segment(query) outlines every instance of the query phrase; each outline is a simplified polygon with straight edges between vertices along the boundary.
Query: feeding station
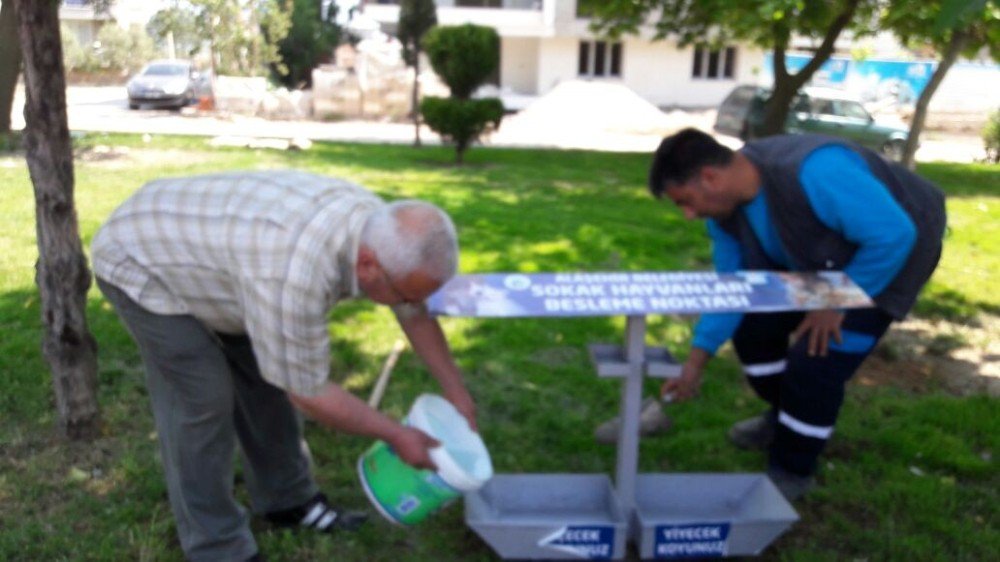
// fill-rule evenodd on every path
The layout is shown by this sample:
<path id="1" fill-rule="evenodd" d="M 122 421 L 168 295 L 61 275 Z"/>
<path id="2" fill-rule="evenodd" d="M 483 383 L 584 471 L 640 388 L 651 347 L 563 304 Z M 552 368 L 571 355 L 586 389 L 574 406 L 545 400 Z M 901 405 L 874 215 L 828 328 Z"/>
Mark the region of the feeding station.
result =
<path id="1" fill-rule="evenodd" d="M 842 272 L 798 273 L 759 271 L 744 271 L 735 273 L 685 272 L 492 273 L 455 276 L 427 301 L 431 313 L 441 316 L 492 318 L 627 316 L 624 340 L 622 344 L 591 344 L 588 351 L 598 377 L 622 378 L 619 433 L 614 480 L 605 474 L 539 473 L 497 474 L 482 489 L 465 495 L 465 521 L 502 559 L 624 559 L 630 541 L 644 560 L 757 555 L 799 518 L 794 510 L 764 473 L 638 473 L 639 422 L 643 376 L 665 378 L 679 376 L 681 368 L 666 348 L 645 345 L 647 315 L 741 312 L 745 313 L 871 307 L 872 301 Z"/>

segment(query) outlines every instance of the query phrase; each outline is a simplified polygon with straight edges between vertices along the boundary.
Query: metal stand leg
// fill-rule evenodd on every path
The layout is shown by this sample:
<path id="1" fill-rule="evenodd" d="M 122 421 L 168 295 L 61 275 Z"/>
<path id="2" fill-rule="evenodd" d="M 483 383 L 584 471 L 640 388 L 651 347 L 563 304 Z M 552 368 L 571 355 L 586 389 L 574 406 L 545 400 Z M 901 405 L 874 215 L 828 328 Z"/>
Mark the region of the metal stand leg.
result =
<path id="1" fill-rule="evenodd" d="M 635 536 L 633 526 L 636 497 L 636 482 L 638 463 L 639 425 L 642 396 L 642 390 L 644 351 L 644 341 L 646 322 L 645 316 L 629 316 L 627 320 L 625 354 L 629 369 L 628 376 L 623 379 L 620 409 L 620 421 L 616 470 L 616 486 L 619 497 L 629 522 L 630 535 Z"/>

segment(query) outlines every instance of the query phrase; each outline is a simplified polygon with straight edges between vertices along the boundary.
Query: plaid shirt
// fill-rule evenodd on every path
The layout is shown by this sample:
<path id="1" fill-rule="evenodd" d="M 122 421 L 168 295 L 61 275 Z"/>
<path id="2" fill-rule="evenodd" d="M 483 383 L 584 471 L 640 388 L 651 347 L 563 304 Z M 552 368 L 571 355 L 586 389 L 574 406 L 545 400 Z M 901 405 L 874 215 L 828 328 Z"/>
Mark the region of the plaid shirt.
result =
<path id="1" fill-rule="evenodd" d="M 159 180 L 148 183 L 118 208 L 96 234 L 91 247 L 95 276 L 119 288 L 147 310 L 163 315 L 190 314 L 217 332 L 249 335 L 263 377 L 278 387 L 301 394 L 316 394 L 328 377 L 330 363 L 327 313 L 338 300 L 359 295 L 354 272 L 360 232 L 368 215 L 383 203 L 376 195 L 346 181 L 295 171 L 243 172 Z"/>

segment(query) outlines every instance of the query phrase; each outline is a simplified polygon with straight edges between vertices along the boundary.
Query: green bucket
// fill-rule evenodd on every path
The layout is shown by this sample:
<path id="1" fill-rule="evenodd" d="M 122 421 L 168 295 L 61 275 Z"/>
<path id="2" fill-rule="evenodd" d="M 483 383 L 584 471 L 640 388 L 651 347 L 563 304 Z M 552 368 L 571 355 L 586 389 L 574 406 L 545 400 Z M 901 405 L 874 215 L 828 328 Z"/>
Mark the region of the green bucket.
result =
<path id="1" fill-rule="evenodd" d="M 412 467 L 401 460 L 387 443 L 378 440 L 359 458 L 357 467 L 360 481 L 368 498 L 379 513 L 392 523 L 407 525 L 417 524 L 465 493 L 477 490 L 492 477 L 492 465 L 487 451 L 479 435 L 470 428 L 467 422 L 448 401 L 439 396 L 427 394 L 420 396 L 412 407 L 405 423 L 423 431 L 443 444 L 430 451 L 430 456 L 438 468 L 437 472 Z"/>

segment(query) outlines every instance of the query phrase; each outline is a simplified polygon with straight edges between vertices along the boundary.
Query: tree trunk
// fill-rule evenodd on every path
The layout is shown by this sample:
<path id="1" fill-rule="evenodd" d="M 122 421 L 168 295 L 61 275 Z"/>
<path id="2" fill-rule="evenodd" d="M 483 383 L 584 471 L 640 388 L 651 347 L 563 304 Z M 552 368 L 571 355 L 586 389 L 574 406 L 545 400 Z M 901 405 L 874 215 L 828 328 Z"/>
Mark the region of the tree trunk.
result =
<path id="1" fill-rule="evenodd" d="M 415 48 L 414 53 L 414 79 L 412 91 L 412 99 L 411 103 L 415 130 L 415 134 L 414 147 L 421 147 L 420 128 L 420 119 L 421 117 L 419 105 L 419 92 L 420 54 L 419 48 Z"/>
<path id="2" fill-rule="evenodd" d="M 19 34 L 25 65 L 26 107 L 25 148 L 36 201 L 36 228 L 39 256 L 36 266 L 36 281 L 40 291 L 43 328 L 43 355 L 52 371 L 59 427 L 64 436 L 73 439 L 89 439 L 98 435 L 100 420 L 96 391 L 97 385 L 96 343 L 88 329 L 85 313 L 86 295 L 91 279 L 80 237 L 73 197 L 74 178 L 72 149 L 67 125 L 65 79 L 58 15 L 59 2 L 52 0 L 15 0 Z"/>
<path id="3" fill-rule="evenodd" d="M 6 0 L 0 4 L 0 136 L 4 136 L 11 132 L 11 118 L 13 107 L 13 101 L 21 66 L 21 52 L 19 43 L 16 39 L 17 35 L 17 23 L 12 0 Z"/>
<path id="4" fill-rule="evenodd" d="M 927 85 L 921 93 L 917 101 L 908 136 L 903 152 L 901 164 L 912 170 L 915 166 L 915 153 L 919 144 L 919 137 L 922 131 L 926 118 L 930 100 L 943 80 L 948 71 L 968 42 L 969 35 L 967 30 L 954 30 L 945 52 Z"/>
<path id="5" fill-rule="evenodd" d="M 771 96 L 765 105 L 764 121 L 760 131 L 747 130 L 750 136 L 766 136 L 780 134 L 785 131 L 785 126 L 791 103 L 798 91 L 829 58 L 833 53 L 835 42 L 843 30 L 852 20 L 860 0 L 851 0 L 830 25 L 820 46 L 807 64 L 795 74 L 788 73 L 785 61 L 786 52 L 790 37 L 790 31 L 781 24 L 776 23 L 774 29 L 774 42 L 775 46 L 773 56 L 774 78 L 774 88 Z"/>
<path id="6" fill-rule="evenodd" d="M 759 131 L 753 131 L 748 128 L 749 137 L 778 135 L 785 132 L 785 126 L 790 109 L 791 103 L 798 91 L 806 81 L 799 79 L 799 75 L 786 75 L 783 79 L 779 80 L 776 73 L 774 88 L 765 106 L 764 120 Z"/>

